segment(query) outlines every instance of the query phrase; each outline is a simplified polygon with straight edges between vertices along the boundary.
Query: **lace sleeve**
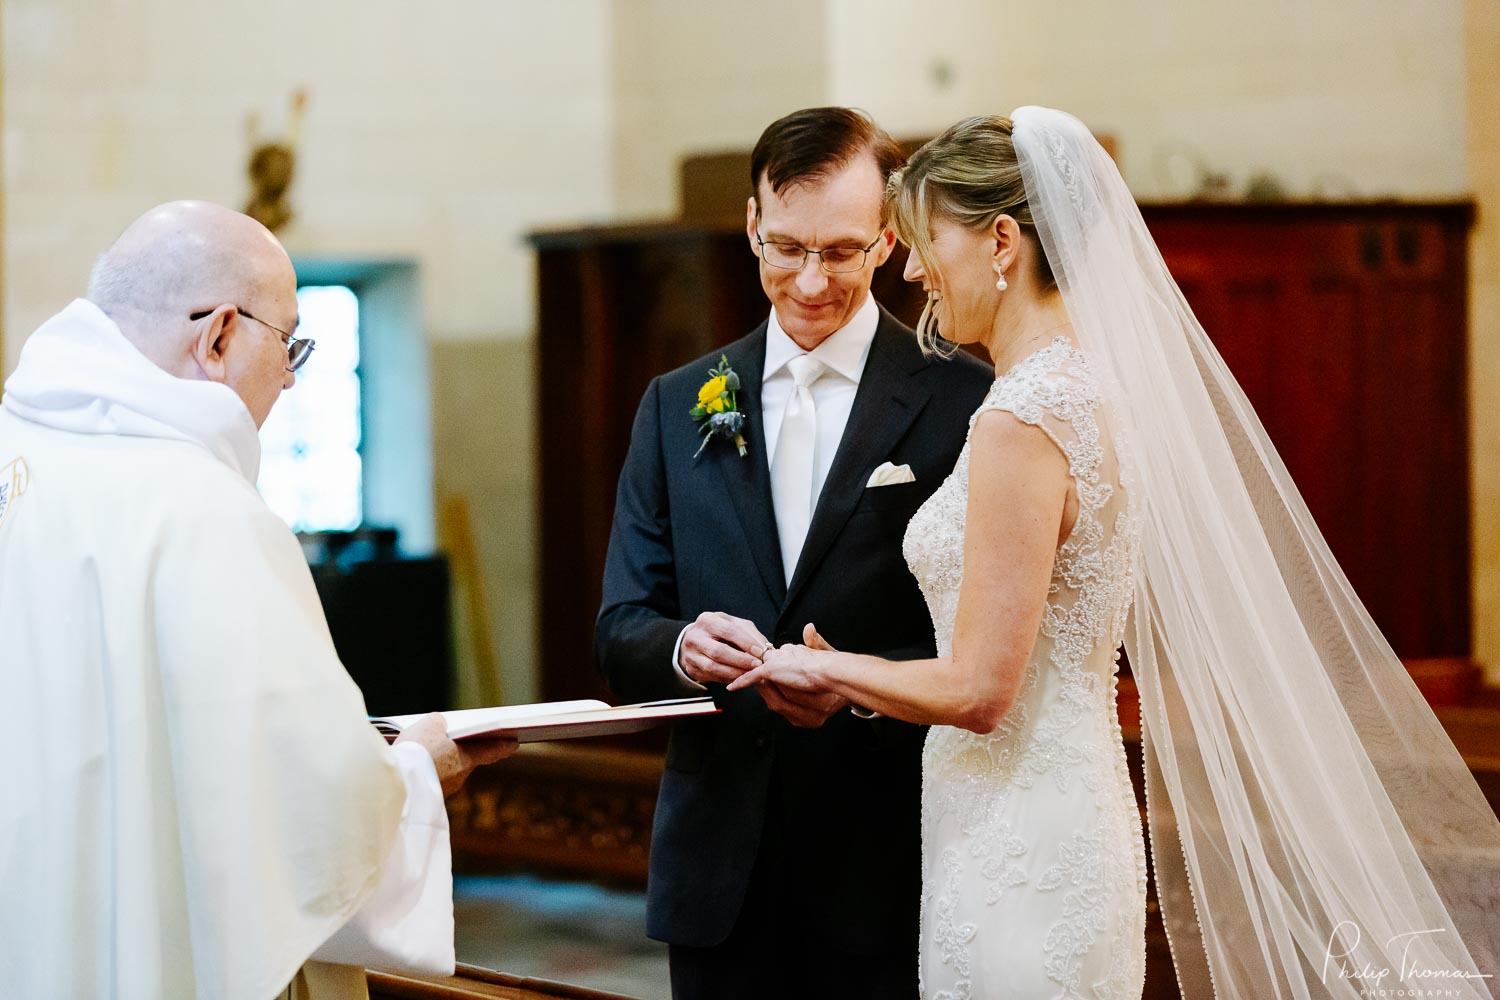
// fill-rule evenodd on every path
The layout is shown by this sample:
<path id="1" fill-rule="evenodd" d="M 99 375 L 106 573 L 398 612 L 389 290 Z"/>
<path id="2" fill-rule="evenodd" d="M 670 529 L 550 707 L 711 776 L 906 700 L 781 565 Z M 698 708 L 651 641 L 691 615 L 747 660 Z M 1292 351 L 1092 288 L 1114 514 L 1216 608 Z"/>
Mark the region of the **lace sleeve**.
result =
<path id="1" fill-rule="evenodd" d="M 1137 557 L 1140 519 L 1118 449 L 1108 418 L 1104 392 L 1090 371 L 1087 356 L 1065 341 L 1058 341 L 1020 364 L 999 381 L 973 418 L 991 410 L 1004 410 L 1044 432 L 1066 458 L 1079 505 L 1071 532 L 1058 549 L 1053 592 L 1049 600 L 1049 615 L 1077 618 L 1080 642 L 1086 647 L 1105 640 L 1112 651 L 1123 638 Z"/>
<path id="2" fill-rule="evenodd" d="M 1002 410 L 1011 413 L 1023 422 L 1041 429 L 1062 452 L 1068 461 L 1070 473 L 1082 493 L 1085 488 L 1098 486 L 1105 457 L 1099 419 L 1102 393 L 1089 372 L 1084 355 L 1065 341 L 1056 341 L 1053 345 L 1031 356 L 999 380 L 971 419 L 970 432 L 980 416 L 991 410 Z"/>

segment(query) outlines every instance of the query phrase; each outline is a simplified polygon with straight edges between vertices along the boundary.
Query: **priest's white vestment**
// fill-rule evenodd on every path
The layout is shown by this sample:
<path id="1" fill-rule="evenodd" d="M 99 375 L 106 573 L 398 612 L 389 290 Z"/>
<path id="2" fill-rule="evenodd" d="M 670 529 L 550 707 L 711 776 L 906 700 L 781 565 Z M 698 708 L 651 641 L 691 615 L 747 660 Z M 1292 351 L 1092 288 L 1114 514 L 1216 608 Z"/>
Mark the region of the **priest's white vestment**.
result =
<path id="1" fill-rule="evenodd" d="M 295 538 L 254 490 L 260 454 L 256 426 L 240 398 L 223 384 L 179 379 L 154 366 L 94 304 L 78 299 L 29 338 L 0 404 L 0 701 L 6 747 L 0 789 L 0 995 L 17 1000 L 68 998 L 272 1000 L 291 983 L 340 983 L 338 995 L 363 994 L 363 974 L 321 966 L 298 977 L 308 959 L 447 974 L 454 969 L 451 874 L 446 815 L 433 761 L 421 746 L 388 747 L 367 723 L 363 698 L 336 657 L 311 577 Z"/>

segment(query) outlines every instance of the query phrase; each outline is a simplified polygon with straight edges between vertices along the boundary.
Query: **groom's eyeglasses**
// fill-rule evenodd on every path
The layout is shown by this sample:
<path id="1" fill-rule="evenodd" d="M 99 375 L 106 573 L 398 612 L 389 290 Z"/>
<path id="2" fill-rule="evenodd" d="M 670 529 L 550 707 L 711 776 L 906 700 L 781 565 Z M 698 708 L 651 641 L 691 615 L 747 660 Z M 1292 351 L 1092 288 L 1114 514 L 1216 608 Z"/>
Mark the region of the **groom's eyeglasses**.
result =
<path id="1" fill-rule="evenodd" d="M 792 270 L 801 270 L 810 254 L 817 255 L 823 270 L 830 273 L 845 273 L 858 271 L 863 268 L 869 251 L 879 244 L 885 233 L 879 234 L 867 247 L 833 247 L 820 250 L 810 249 L 794 244 L 762 240 L 757 229 L 756 239 L 761 249 L 761 258 L 770 266 Z"/>
<path id="2" fill-rule="evenodd" d="M 244 318 L 261 324 L 273 330 L 287 339 L 288 364 L 286 368 L 287 372 L 295 372 L 303 366 L 310 357 L 315 347 L 315 339 L 299 339 L 289 332 L 256 317 L 236 305 L 236 313 Z M 197 321 L 211 314 L 213 310 L 204 310 L 189 314 L 190 321 Z"/>

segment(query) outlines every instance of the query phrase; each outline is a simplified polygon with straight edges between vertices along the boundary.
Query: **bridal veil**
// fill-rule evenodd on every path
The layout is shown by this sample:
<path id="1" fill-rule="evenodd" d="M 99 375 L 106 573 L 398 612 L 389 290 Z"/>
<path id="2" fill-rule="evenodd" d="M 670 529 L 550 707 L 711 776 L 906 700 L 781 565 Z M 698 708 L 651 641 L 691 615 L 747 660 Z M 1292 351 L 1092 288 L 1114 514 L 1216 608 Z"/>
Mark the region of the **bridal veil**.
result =
<path id="1" fill-rule="evenodd" d="M 1143 532 L 1126 651 L 1140 690 L 1152 864 L 1183 996 L 1188 1000 L 1392 996 L 1491 998 L 1500 961 L 1500 823 L 1436 718 L 1346 580 L 1246 398 L 1177 288 L 1114 162 L 1078 120 L 1056 110 L 1025 106 L 1013 113 L 1013 138 L 1033 216 L 1081 346 L 1097 361 Z"/>

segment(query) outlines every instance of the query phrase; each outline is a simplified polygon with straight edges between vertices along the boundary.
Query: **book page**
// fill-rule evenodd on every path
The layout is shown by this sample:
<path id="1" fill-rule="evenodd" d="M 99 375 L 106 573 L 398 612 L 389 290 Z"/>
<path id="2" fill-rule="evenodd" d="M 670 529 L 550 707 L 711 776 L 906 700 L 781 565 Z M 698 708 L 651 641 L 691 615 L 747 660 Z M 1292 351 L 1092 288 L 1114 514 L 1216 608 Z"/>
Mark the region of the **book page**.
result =
<path id="1" fill-rule="evenodd" d="M 495 729 L 534 717 L 610 708 L 607 703 L 596 700 L 573 701 L 442 711 L 450 737 L 460 734 Z M 406 715 L 373 718 L 369 720 L 383 732 L 400 732 L 429 712 Z"/>
<path id="2" fill-rule="evenodd" d="M 679 718 L 715 714 L 720 710 L 705 696 L 612 707 L 596 699 L 444 712 L 449 737 L 454 740 L 490 737 L 515 739 L 522 743 L 636 732 Z M 402 729 L 423 716 L 419 714 L 370 719 L 389 741 L 393 741 Z"/>

